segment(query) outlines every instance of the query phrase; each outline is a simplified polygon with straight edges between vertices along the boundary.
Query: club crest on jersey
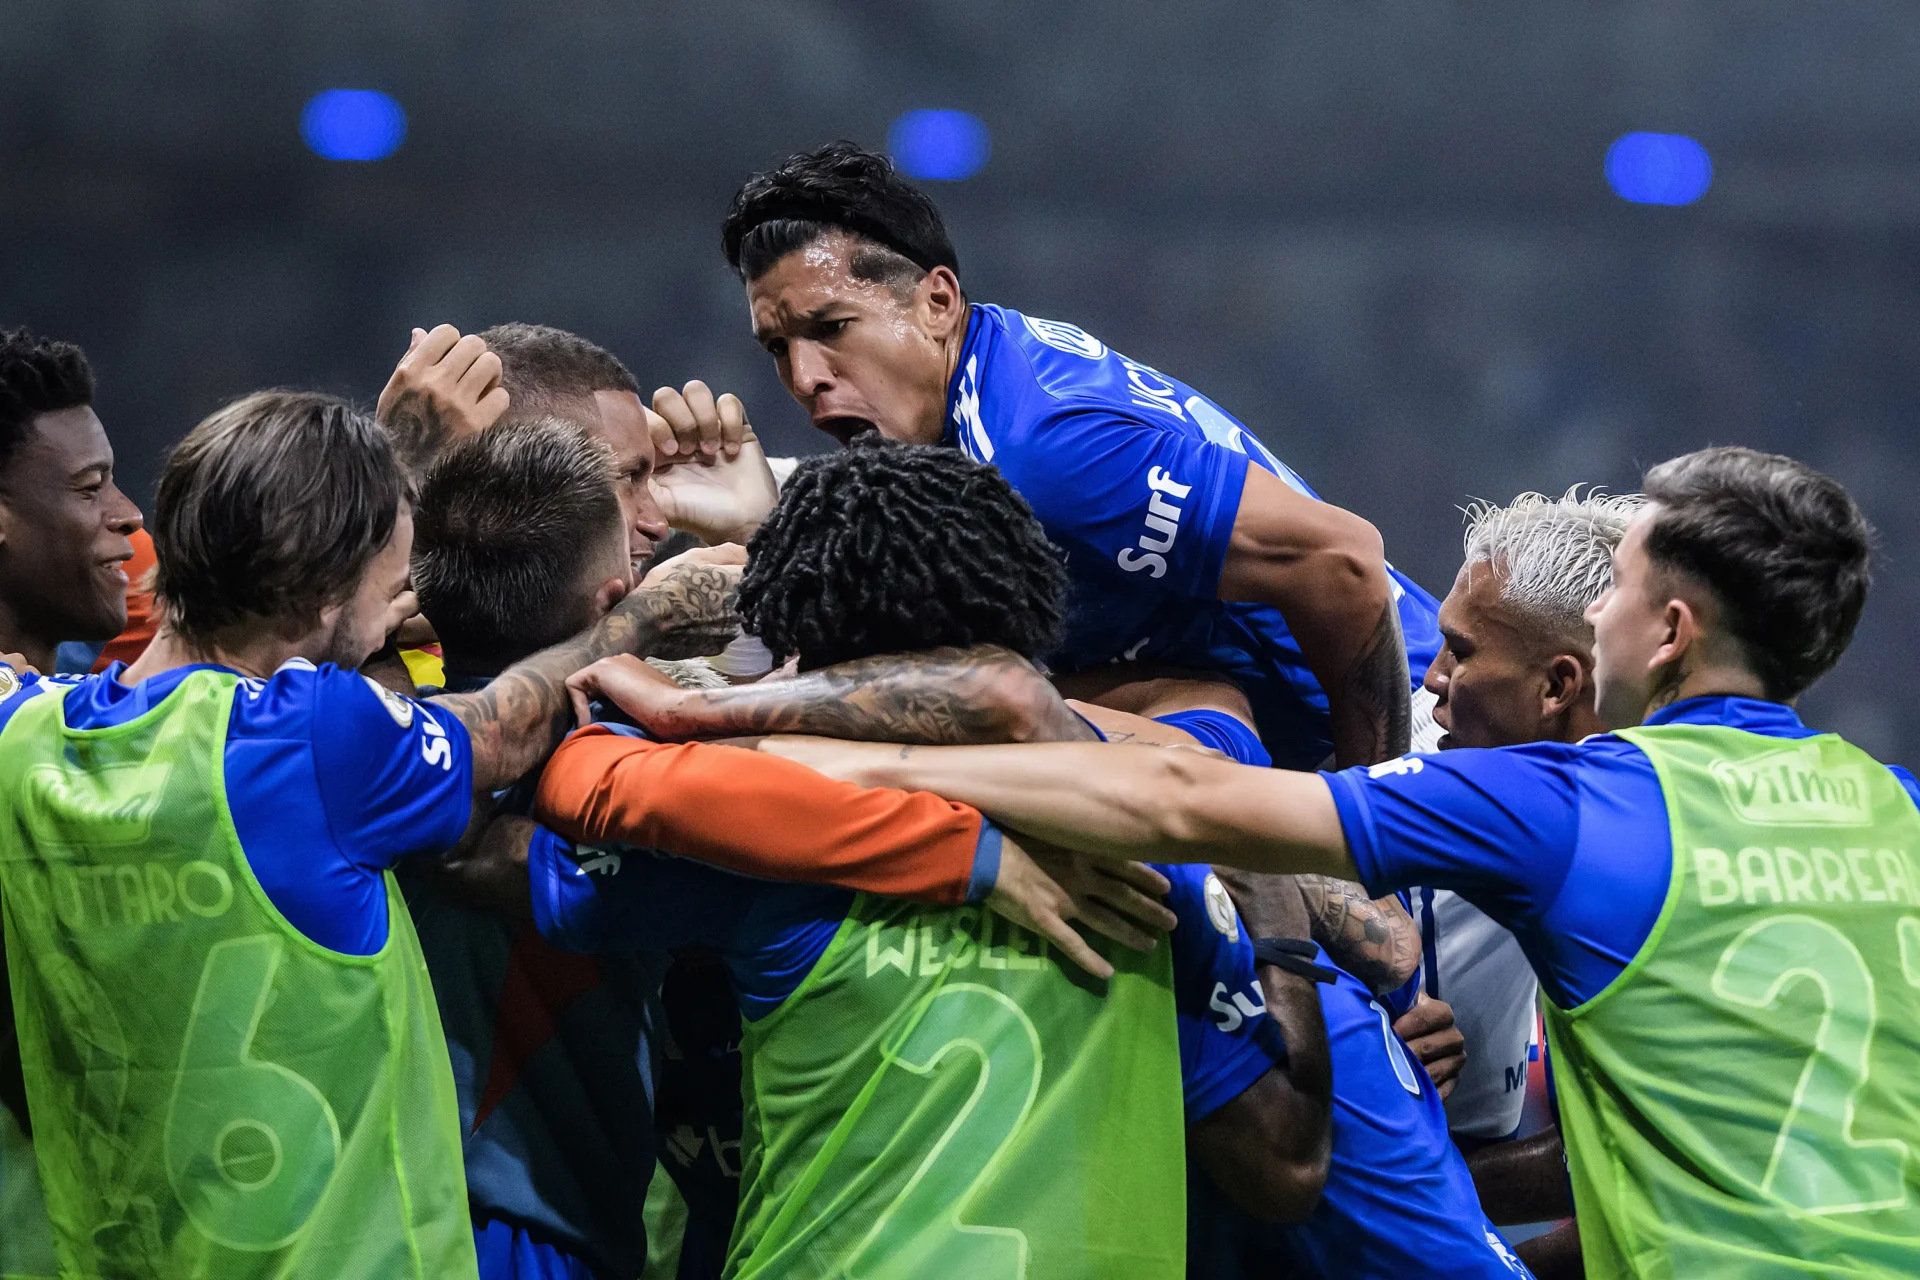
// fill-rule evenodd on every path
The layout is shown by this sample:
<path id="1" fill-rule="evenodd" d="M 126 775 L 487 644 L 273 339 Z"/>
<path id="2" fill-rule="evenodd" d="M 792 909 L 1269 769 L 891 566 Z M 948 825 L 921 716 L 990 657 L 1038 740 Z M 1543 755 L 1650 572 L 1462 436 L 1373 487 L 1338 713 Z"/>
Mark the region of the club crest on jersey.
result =
<path id="1" fill-rule="evenodd" d="M 1204 880 L 1203 895 L 1208 918 L 1218 932 L 1234 943 L 1239 942 L 1240 932 L 1237 911 L 1228 892 L 1215 874 L 1209 873 Z"/>
<path id="2" fill-rule="evenodd" d="M 1093 360 L 1104 358 L 1109 349 L 1100 341 L 1073 324 L 1022 315 L 1024 322 L 1034 337 L 1046 345 L 1066 353 Z"/>
<path id="3" fill-rule="evenodd" d="M 21 682 L 12 669 L 4 664 L 0 664 L 0 702 L 11 697 L 21 688 Z"/>
<path id="4" fill-rule="evenodd" d="M 410 728 L 413 722 L 414 706 L 412 701 L 379 684 L 370 677 L 363 675 L 369 687 L 378 697 L 389 714 L 402 729 Z"/>

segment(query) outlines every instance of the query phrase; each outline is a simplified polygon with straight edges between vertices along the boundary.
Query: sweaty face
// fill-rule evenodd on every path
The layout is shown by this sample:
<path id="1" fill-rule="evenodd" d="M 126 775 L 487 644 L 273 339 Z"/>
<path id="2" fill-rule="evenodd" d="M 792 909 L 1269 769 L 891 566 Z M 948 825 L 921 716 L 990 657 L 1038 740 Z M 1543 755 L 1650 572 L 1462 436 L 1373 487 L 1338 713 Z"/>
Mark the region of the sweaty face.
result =
<path id="1" fill-rule="evenodd" d="M 635 392 L 599 391 L 593 394 L 593 414 L 577 415 L 581 427 L 612 450 L 618 495 L 627 535 L 629 570 L 637 575 L 657 544 L 670 532 L 667 522 L 647 484 L 655 465 L 655 455 L 642 404 Z"/>
<path id="2" fill-rule="evenodd" d="M 1433 717 L 1445 732 L 1440 748 L 1505 746 L 1537 741 L 1553 735 L 1544 704 L 1553 682 L 1547 664 L 1567 647 L 1550 645 L 1535 626 L 1500 598 L 1501 578 L 1494 566 L 1484 561 L 1463 565 L 1437 616 L 1444 644 L 1424 677 L 1423 685 L 1438 698 Z"/>
<path id="3" fill-rule="evenodd" d="M 966 310 L 955 289 L 948 298 L 945 272 L 931 273 L 902 296 L 887 284 L 855 278 L 849 262 L 859 242 L 838 231 L 789 254 L 747 287 L 755 338 L 774 357 L 782 383 L 818 427 L 843 444 L 867 430 L 878 429 L 887 439 L 934 445 L 941 439 L 949 373 L 948 347 L 957 326 L 963 336 Z"/>
<path id="4" fill-rule="evenodd" d="M 90 407 L 41 414 L 0 473 L 0 597 L 18 624 L 37 638 L 50 641 L 111 639 L 125 626 L 128 579 L 122 565 L 134 555 L 129 535 L 142 526 L 141 512 L 113 483 L 114 455 L 101 422 Z"/>
<path id="5" fill-rule="evenodd" d="M 1613 586 L 1588 609 L 1585 617 L 1594 630 L 1596 709 L 1602 722 L 1610 729 L 1633 727 L 1643 721 L 1657 685 L 1656 655 L 1669 638 L 1665 597 L 1646 551 L 1646 533 L 1658 509 L 1650 505 L 1636 516 L 1613 555 Z"/>
<path id="6" fill-rule="evenodd" d="M 409 507 L 402 505 L 390 541 L 371 561 L 354 594 L 339 606 L 318 653 L 307 655 L 317 663 L 332 662 L 344 668 L 356 667 L 381 648 L 390 634 L 418 611 L 417 600 L 409 585 L 409 563 L 414 524 Z"/>

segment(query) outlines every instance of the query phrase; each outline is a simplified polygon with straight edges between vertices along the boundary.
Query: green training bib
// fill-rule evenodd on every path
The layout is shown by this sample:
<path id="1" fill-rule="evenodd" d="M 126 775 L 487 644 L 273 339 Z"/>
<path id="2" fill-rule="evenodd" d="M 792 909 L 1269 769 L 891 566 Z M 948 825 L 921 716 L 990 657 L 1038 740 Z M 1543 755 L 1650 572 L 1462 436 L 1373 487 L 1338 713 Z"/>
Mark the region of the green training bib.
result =
<path id="1" fill-rule="evenodd" d="M 1117 973 L 1104 985 L 1067 968 L 1037 937 L 978 907 L 943 909 L 861 895 L 803 984 L 776 1011 L 747 1025 L 744 1038 L 746 1122 L 741 1206 L 727 1269 L 729 1277 L 877 1280 L 1179 1280 L 1185 1268 L 1184 1116 L 1168 943 L 1147 954 L 1103 946 Z"/>
<path id="2" fill-rule="evenodd" d="M 127 724 L 81 732 L 65 725 L 62 689 L 33 697 L 0 733 L 0 906 L 40 1174 L 62 1275 L 118 1277 L 472 1277 L 476 1273 L 450 1064 L 418 942 L 390 874 L 388 943 L 374 956 L 336 954 L 306 938 L 280 915 L 254 879 L 236 836 L 224 794 L 224 745 L 237 676 L 204 670 L 190 675 L 155 708 Z"/>
<path id="3" fill-rule="evenodd" d="M 1671 725 L 1621 732 L 1651 759 L 1665 794 L 1673 842 L 1673 877 L 1662 913 L 1638 955 L 1606 989 L 1573 1010 L 1547 1010 L 1587 1274 L 1592 1277 L 1920 1276 L 1920 812 L 1885 766 L 1833 735 L 1787 741 L 1723 727 Z"/>

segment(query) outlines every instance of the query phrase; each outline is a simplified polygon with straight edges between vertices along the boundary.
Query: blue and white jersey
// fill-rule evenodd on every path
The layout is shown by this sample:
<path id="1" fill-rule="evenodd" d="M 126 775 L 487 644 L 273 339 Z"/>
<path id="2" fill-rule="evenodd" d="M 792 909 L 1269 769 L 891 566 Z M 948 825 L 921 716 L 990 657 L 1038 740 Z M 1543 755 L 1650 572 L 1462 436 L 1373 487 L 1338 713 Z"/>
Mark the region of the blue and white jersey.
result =
<path id="1" fill-rule="evenodd" d="M 1250 461 L 1305 495 L 1318 496 L 1239 422 L 1195 390 L 1112 350 L 1075 326 L 977 304 L 949 391 L 946 442 L 1000 468 L 1066 554 L 1070 583 L 1068 639 L 1048 661 L 1066 673 L 1125 658 L 1226 672 L 1251 698 L 1262 739 L 1281 768 L 1312 769 L 1331 752 L 1326 698 L 1280 613 L 1267 605 L 1220 602 L 1216 596 Z M 1399 572 L 1391 572 L 1415 687 L 1440 646 L 1434 598 Z"/>
<path id="2" fill-rule="evenodd" d="M 1449 1135 L 1442 1102 L 1425 1069 L 1392 1029 L 1393 1014 L 1358 980 L 1334 967 L 1323 951 L 1316 951 L 1316 961 L 1335 970 L 1336 982 L 1318 987 L 1333 1068 L 1331 1167 L 1321 1199 L 1305 1224 L 1260 1225 L 1234 1209 L 1196 1172 L 1189 1177 L 1189 1275 L 1222 1280 L 1280 1274 L 1334 1280 L 1393 1280 L 1413 1276 L 1510 1280 L 1531 1274 L 1483 1212 L 1465 1162 Z"/>

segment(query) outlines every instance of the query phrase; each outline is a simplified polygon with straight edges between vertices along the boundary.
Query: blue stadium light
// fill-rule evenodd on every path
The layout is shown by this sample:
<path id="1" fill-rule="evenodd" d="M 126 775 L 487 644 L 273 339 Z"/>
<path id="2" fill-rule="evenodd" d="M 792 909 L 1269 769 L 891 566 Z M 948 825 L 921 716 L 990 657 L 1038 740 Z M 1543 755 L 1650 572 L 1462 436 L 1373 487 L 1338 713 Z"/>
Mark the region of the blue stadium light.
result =
<path id="1" fill-rule="evenodd" d="M 333 89 L 317 93 L 304 107 L 300 123 L 301 135 L 311 151 L 326 159 L 340 161 L 376 161 L 394 154 L 406 135 L 407 122 L 404 110 L 392 96 L 373 90 Z"/>
<path id="2" fill-rule="evenodd" d="M 1676 206 L 1691 204 L 1705 194 L 1712 180 L 1712 163 L 1706 150 L 1697 140 L 1683 135 L 1633 131 L 1617 139 L 1608 150 L 1605 163 L 1605 175 L 1613 191 L 1628 202 Z"/>
<path id="3" fill-rule="evenodd" d="M 972 177 L 984 167 L 990 154 L 990 135 L 984 123 L 971 113 L 955 110 L 924 109 L 906 112 L 893 123 L 888 136 L 888 150 L 902 170 L 916 179 L 954 181 Z"/>

